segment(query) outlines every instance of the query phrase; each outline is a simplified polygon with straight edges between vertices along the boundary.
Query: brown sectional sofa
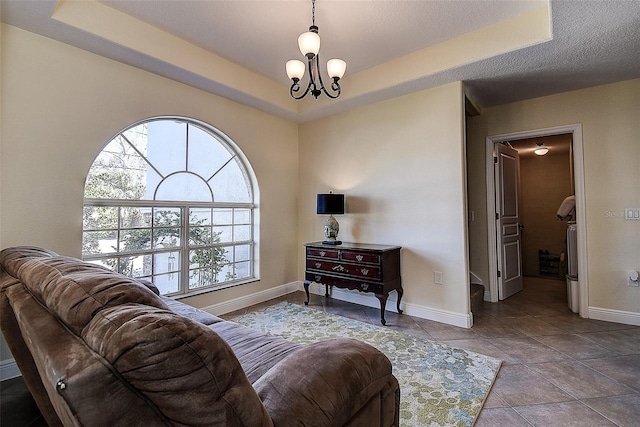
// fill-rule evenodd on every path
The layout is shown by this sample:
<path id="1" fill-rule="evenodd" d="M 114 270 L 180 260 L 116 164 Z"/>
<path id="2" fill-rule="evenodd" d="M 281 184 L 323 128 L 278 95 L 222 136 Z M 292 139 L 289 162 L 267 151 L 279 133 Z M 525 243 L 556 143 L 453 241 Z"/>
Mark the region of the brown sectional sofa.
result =
<path id="1" fill-rule="evenodd" d="M 0 324 L 5 338 L 27 385 L 50 426 L 167 426 L 398 426 L 399 388 L 388 359 L 375 348 L 355 340 L 337 339 L 304 346 L 227 321 L 153 292 L 153 287 L 97 266 L 35 247 L 15 247 L 0 251 Z"/>

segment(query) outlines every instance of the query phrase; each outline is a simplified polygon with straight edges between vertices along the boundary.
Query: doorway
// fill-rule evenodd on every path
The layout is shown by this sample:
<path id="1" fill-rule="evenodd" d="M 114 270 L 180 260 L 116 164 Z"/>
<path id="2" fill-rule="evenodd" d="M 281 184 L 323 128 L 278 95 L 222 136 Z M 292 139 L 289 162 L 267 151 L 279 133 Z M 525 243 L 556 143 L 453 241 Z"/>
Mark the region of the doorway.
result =
<path id="1" fill-rule="evenodd" d="M 586 317 L 588 306 L 588 281 L 586 265 L 586 251 L 584 181 L 582 146 L 582 126 L 579 124 L 486 137 L 487 200 L 489 271 L 489 278 L 490 298 L 491 302 L 497 302 L 500 288 L 503 284 L 499 268 L 501 256 L 499 241 L 501 236 L 497 221 L 497 215 L 496 190 L 497 186 L 494 171 L 495 144 L 503 144 L 507 142 L 512 145 L 522 141 L 540 138 L 549 138 L 549 145 L 558 135 L 566 135 L 571 141 L 569 152 L 570 161 L 569 186 L 561 190 L 566 191 L 575 190 L 575 217 L 577 232 L 577 243 L 579 311 L 581 316 Z M 528 255 L 528 269 L 530 275 L 537 271 L 536 275 L 541 276 L 539 252 L 533 259 Z M 539 246 L 535 239 L 532 238 L 534 246 Z M 553 273 L 548 269 L 543 273 L 548 274 Z M 532 152 L 535 147 L 528 146 Z M 521 148 L 524 156 L 525 148 Z M 525 229 L 527 225 L 522 221 Z M 547 248 L 540 248 L 547 252 Z M 562 226 L 566 229 L 566 223 Z"/>
<path id="2" fill-rule="evenodd" d="M 522 246 L 521 257 L 523 277 L 550 279 L 565 281 L 567 258 L 566 240 L 568 224 L 575 221 L 574 212 L 569 212 L 560 219 L 557 214 L 560 207 L 568 197 L 574 196 L 575 191 L 573 175 L 572 134 L 561 134 L 513 141 L 509 144 L 518 152 L 520 173 L 518 181 L 520 189 L 519 193 L 520 223 Z M 537 148 L 541 154 L 534 153 Z"/>

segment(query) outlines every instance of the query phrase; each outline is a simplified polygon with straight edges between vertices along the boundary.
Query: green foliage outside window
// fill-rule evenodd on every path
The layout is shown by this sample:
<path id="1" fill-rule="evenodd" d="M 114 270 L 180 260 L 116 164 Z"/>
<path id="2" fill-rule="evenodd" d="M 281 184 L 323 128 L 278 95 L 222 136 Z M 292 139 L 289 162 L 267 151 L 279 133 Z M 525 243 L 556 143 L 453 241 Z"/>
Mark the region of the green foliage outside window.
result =
<path id="1" fill-rule="evenodd" d="M 111 244 L 111 250 L 119 255 L 104 260 L 104 264 L 116 271 L 131 277 L 138 274 L 134 270 L 134 254 L 160 248 L 180 250 L 179 242 L 183 225 L 181 219 L 181 211 L 174 208 L 152 208 L 155 215 L 151 220 L 151 207 L 143 210 L 139 207 L 118 206 L 84 206 L 83 222 L 85 230 L 97 230 L 84 233 L 82 250 L 83 255 L 102 254 L 101 242 L 119 240 L 119 248 Z M 146 165 L 143 159 L 135 153 L 128 141 L 121 137 L 113 140 L 95 161 L 85 184 L 85 198 L 91 199 L 132 200 L 144 200 L 146 193 L 145 177 Z M 227 262 L 225 247 L 213 246 L 220 241 L 221 232 L 213 232 L 211 227 L 202 226 L 207 221 L 189 213 L 188 234 L 190 250 L 190 278 L 198 278 L 196 287 L 205 286 L 218 282 L 218 276 Z M 227 271 L 225 281 L 234 279 L 236 275 Z M 151 272 L 144 271 L 142 276 L 151 276 Z"/>

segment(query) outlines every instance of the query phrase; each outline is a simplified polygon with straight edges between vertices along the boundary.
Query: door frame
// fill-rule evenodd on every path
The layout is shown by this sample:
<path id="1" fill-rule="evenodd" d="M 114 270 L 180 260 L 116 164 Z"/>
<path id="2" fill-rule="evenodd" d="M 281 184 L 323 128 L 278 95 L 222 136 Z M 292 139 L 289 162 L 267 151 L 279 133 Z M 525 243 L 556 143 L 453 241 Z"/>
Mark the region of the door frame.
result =
<path id="1" fill-rule="evenodd" d="M 580 295 L 579 314 L 583 317 L 588 317 L 588 282 L 587 255 L 586 222 L 586 213 L 582 124 L 573 124 L 490 136 L 486 137 L 486 177 L 487 199 L 488 252 L 489 270 L 489 282 L 490 302 L 498 302 L 498 291 L 499 279 L 497 273 L 498 260 L 497 241 L 497 231 L 495 219 L 496 211 L 496 193 L 494 173 L 494 144 L 503 142 L 562 134 L 572 134 L 573 171 L 575 186 L 578 260 L 578 271 Z"/>

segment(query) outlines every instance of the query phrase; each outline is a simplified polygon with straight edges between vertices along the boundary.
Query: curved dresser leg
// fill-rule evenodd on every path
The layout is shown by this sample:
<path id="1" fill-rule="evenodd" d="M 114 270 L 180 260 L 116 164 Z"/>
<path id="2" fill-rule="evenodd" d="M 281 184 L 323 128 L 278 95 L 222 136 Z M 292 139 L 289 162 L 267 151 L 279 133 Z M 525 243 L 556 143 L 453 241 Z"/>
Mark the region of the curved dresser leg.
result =
<path id="1" fill-rule="evenodd" d="M 400 314 L 404 313 L 403 312 L 400 308 L 400 304 L 403 294 L 403 290 L 401 287 L 396 290 L 397 292 L 398 297 L 397 300 L 397 312 Z"/>
<path id="2" fill-rule="evenodd" d="M 380 303 L 381 311 L 381 323 L 383 326 L 386 325 L 385 314 L 386 303 L 388 296 L 388 294 L 382 295 L 384 294 L 375 294 L 375 296 L 379 299 Z"/>
<path id="3" fill-rule="evenodd" d="M 311 282 L 305 280 L 303 284 L 305 289 L 306 297 L 305 305 L 308 305 L 310 300 L 309 287 L 309 286 Z"/>

